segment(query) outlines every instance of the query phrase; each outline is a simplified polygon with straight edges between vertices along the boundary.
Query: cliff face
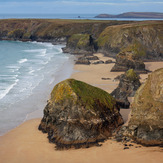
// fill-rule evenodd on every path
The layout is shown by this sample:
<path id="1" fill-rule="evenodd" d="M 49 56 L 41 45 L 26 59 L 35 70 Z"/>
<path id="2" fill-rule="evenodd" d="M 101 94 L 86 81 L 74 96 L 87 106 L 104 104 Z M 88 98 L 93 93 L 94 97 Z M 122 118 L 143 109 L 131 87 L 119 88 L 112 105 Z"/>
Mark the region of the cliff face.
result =
<path id="1" fill-rule="evenodd" d="M 74 34 L 68 39 L 66 48 L 63 49 L 64 52 L 75 54 L 79 54 L 82 53 L 80 54 L 93 53 L 94 51 L 94 44 L 92 36 L 88 34 Z"/>
<path id="2" fill-rule="evenodd" d="M 150 75 L 149 75 L 148 79 L 145 84 L 144 84 L 140 87 L 136 93 L 132 107 L 131 119 L 130 119 L 128 129 L 132 138 L 136 140 L 138 142 L 145 145 L 163 145 L 163 69 L 159 69 L 154 72 Z"/>
<path id="3" fill-rule="evenodd" d="M 123 25 L 107 27 L 100 35 L 97 40 L 98 51 L 100 52 L 104 52 L 106 55 L 110 56 L 114 56 L 122 50 L 129 47 L 137 45 L 141 45 L 141 51 L 143 51 L 144 55 L 140 56 L 144 59 L 150 60 L 150 59 L 154 60 L 158 60 L 163 57 L 163 22 L 157 22 L 156 24 L 153 22 L 137 22 L 139 23 L 135 23 L 127 25 Z"/>
<path id="4" fill-rule="evenodd" d="M 138 22 L 134 23 L 130 21 L 110 21 L 88 20 L 55 20 L 27 19 L 13 19 L 9 20 L 0 20 L 0 39 L 18 40 L 27 41 L 43 41 L 55 43 L 67 43 L 66 48 L 63 50 L 66 52 L 75 53 L 82 54 L 80 53 L 92 52 L 96 51 L 104 53 L 106 55 L 115 57 L 117 54 L 126 48 L 133 47 L 136 45 L 139 45 L 140 54 L 144 54 L 140 57 L 146 60 L 158 60 L 163 59 L 163 21 L 146 21 Z"/>
<path id="5" fill-rule="evenodd" d="M 0 20 L 0 39 L 13 39 L 20 40 L 45 41 L 49 41 L 55 43 L 59 43 L 66 42 L 68 37 L 69 37 L 74 34 L 91 34 L 96 38 L 107 26 L 127 23 L 124 21 L 109 21 L 79 20 L 55 20 L 45 19 L 47 20 L 39 19 L 11 19 L 7 20 Z"/>
<path id="6" fill-rule="evenodd" d="M 73 147 L 77 148 L 84 147 L 88 147 L 93 145 L 97 145 L 97 143 L 106 139 L 111 135 L 113 130 L 123 123 L 122 117 L 121 116 L 116 105 L 116 102 L 114 98 L 106 92 L 100 89 L 79 81 L 72 79 L 68 79 L 56 85 L 51 93 L 51 97 L 47 105 L 44 110 L 44 116 L 39 127 L 39 129 L 43 131 L 48 133 L 48 137 L 50 141 L 55 143 L 57 149 L 67 149 Z"/>

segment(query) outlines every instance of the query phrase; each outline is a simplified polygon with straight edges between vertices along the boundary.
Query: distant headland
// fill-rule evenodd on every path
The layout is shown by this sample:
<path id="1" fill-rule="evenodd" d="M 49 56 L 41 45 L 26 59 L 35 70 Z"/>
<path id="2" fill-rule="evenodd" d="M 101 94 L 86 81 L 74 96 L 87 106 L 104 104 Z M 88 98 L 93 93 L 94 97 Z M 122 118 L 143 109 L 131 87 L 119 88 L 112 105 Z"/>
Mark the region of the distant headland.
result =
<path id="1" fill-rule="evenodd" d="M 151 12 L 125 12 L 127 13 L 117 14 L 119 15 L 104 14 L 100 14 L 94 17 L 97 18 L 136 18 L 134 19 L 144 18 L 149 19 L 147 18 L 152 19 L 163 19 L 163 13 Z"/>

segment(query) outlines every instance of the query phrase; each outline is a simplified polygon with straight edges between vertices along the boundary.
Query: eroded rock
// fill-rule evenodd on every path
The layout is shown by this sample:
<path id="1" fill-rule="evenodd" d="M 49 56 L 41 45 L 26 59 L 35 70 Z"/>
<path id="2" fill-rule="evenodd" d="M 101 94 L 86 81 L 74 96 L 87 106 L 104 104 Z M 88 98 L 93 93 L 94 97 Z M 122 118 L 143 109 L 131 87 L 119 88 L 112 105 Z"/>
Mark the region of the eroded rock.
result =
<path id="1" fill-rule="evenodd" d="M 51 97 L 46 106 L 44 110 L 44 115 L 39 126 L 39 129 L 48 134 L 49 141 L 55 143 L 57 149 L 66 149 L 74 147 L 76 148 L 85 147 L 89 147 L 95 145 L 111 136 L 114 129 L 123 124 L 123 120 L 119 112 L 119 108 L 117 107 L 115 99 L 111 95 L 104 91 L 96 87 L 94 87 L 83 82 L 72 79 L 68 79 L 56 85 L 51 93 Z"/>
<path id="2" fill-rule="evenodd" d="M 133 69 L 128 70 L 125 74 L 124 74 L 120 76 L 119 77 L 120 82 L 118 86 L 111 94 L 117 101 L 117 103 L 121 106 L 119 107 L 125 108 L 129 108 L 130 104 L 129 100 L 128 102 L 128 97 L 132 97 L 134 96 L 136 91 L 140 86 L 141 84 L 139 80 L 139 76 L 135 73 Z"/>

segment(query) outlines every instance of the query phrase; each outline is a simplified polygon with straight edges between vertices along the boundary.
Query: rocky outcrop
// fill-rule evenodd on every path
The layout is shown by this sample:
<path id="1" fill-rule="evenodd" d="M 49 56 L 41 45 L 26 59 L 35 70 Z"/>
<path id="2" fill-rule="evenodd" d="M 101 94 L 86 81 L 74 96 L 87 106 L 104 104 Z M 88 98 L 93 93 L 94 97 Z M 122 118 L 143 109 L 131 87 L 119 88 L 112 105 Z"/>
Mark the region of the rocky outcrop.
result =
<path id="1" fill-rule="evenodd" d="M 113 62 L 113 61 L 109 59 L 110 60 L 106 60 L 105 63 L 106 64 L 114 63 Z"/>
<path id="2" fill-rule="evenodd" d="M 163 29 L 163 22 L 159 21 L 156 24 L 156 21 L 145 21 L 147 22 L 132 23 L 130 24 L 115 26 L 106 27 L 97 39 L 98 52 L 101 52 L 108 56 L 112 56 L 114 57 L 124 49 L 134 44 L 141 45 L 141 48 L 144 52 L 142 56 L 140 56 L 142 59 L 147 60 L 163 60 L 163 37 L 162 33 Z"/>
<path id="3" fill-rule="evenodd" d="M 93 145 L 97 145 L 97 143 L 106 139 L 112 135 L 112 131 L 119 126 L 123 124 L 123 121 L 118 108 L 115 100 L 111 95 L 104 91 L 96 87 L 94 87 L 83 82 L 72 79 L 68 79 L 56 85 L 51 93 L 51 97 L 46 106 L 44 110 L 44 115 L 39 126 L 39 129 L 48 134 L 49 141 L 55 143 L 57 149 L 66 149 L 74 147 L 75 148 L 85 147 L 89 147 Z"/>
<path id="4" fill-rule="evenodd" d="M 120 82 L 118 86 L 111 94 L 117 101 L 118 105 L 123 108 L 129 108 L 130 104 L 129 100 L 128 102 L 128 97 L 132 97 L 134 96 L 136 91 L 140 86 L 141 84 L 139 80 L 139 76 L 135 73 L 133 69 L 129 69 L 131 70 L 128 70 L 125 74 L 121 75 L 119 81 L 120 79 Z"/>
<path id="5" fill-rule="evenodd" d="M 92 63 L 85 57 L 79 57 L 77 61 L 76 60 L 75 64 L 79 64 L 90 65 Z"/>
<path id="6" fill-rule="evenodd" d="M 133 101 L 132 107 L 131 118 L 127 127 L 123 127 L 117 135 L 122 137 L 123 136 L 127 136 L 133 139 L 137 142 L 143 145 L 149 146 L 160 145 L 158 146 L 163 146 L 163 68 L 158 70 L 157 70 L 150 75 L 149 76 L 147 80 L 137 91 L 134 98 L 134 103 Z"/>
<path id="7" fill-rule="evenodd" d="M 63 52 L 75 54 L 93 53 L 94 52 L 94 48 L 93 39 L 91 35 L 87 34 L 74 34 L 68 39 L 67 44 L 65 48 L 63 48 Z"/>
<path id="8" fill-rule="evenodd" d="M 139 58 L 140 53 L 140 49 L 138 49 L 134 45 L 132 46 L 127 48 L 121 52 L 116 56 L 116 62 L 112 69 L 111 68 L 111 72 L 117 72 L 126 71 L 130 69 L 135 69 L 133 70 L 139 73 L 147 73 L 147 70 L 145 70 L 145 65 L 140 57 Z M 143 51 L 142 53 L 144 53 Z"/>
<path id="9" fill-rule="evenodd" d="M 104 61 L 100 60 L 96 61 L 91 63 L 94 64 L 96 65 L 97 64 L 104 64 Z"/>

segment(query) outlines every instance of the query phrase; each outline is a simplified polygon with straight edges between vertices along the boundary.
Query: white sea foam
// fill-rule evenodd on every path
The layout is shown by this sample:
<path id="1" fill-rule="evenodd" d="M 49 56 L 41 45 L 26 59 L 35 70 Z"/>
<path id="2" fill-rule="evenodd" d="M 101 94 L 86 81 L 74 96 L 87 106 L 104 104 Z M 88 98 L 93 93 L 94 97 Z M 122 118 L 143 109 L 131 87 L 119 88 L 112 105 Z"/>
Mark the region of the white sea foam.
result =
<path id="1" fill-rule="evenodd" d="M 33 70 L 29 71 L 29 74 L 33 74 L 35 71 L 36 70 Z"/>
<path id="2" fill-rule="evenodd" d="M 27 62 L 29 60 L 25 58 L 26 59 L 21 59 L 17 62 L 21 64 Z"/>
<path id="3" fill-rule="evenodd" d="M 17 84 L 19 80 L 20 79 L 16 79 L 15 82 L 16 83 L 14 83 L 6 88 L 6 89 L 1 91 L 2 93 L 0 95 L 0 100 L 4 98 L 10 91 L 16 84 L 17 86 Z"/>
<path id="4" fill-rule="evenodd" d="M 38 42 L 34 41 L 31 43 L 40 45 L 45 46 L 51 48 L 55 47 L 54 46 L 52 43 L 42 42 Z"/>
<path id="5" fill-rule="evenodd" d="M 46 49 L 32 49 L 28 50 L 23 50 L 24 52 L 33 53 L 46 53 Z"/>

